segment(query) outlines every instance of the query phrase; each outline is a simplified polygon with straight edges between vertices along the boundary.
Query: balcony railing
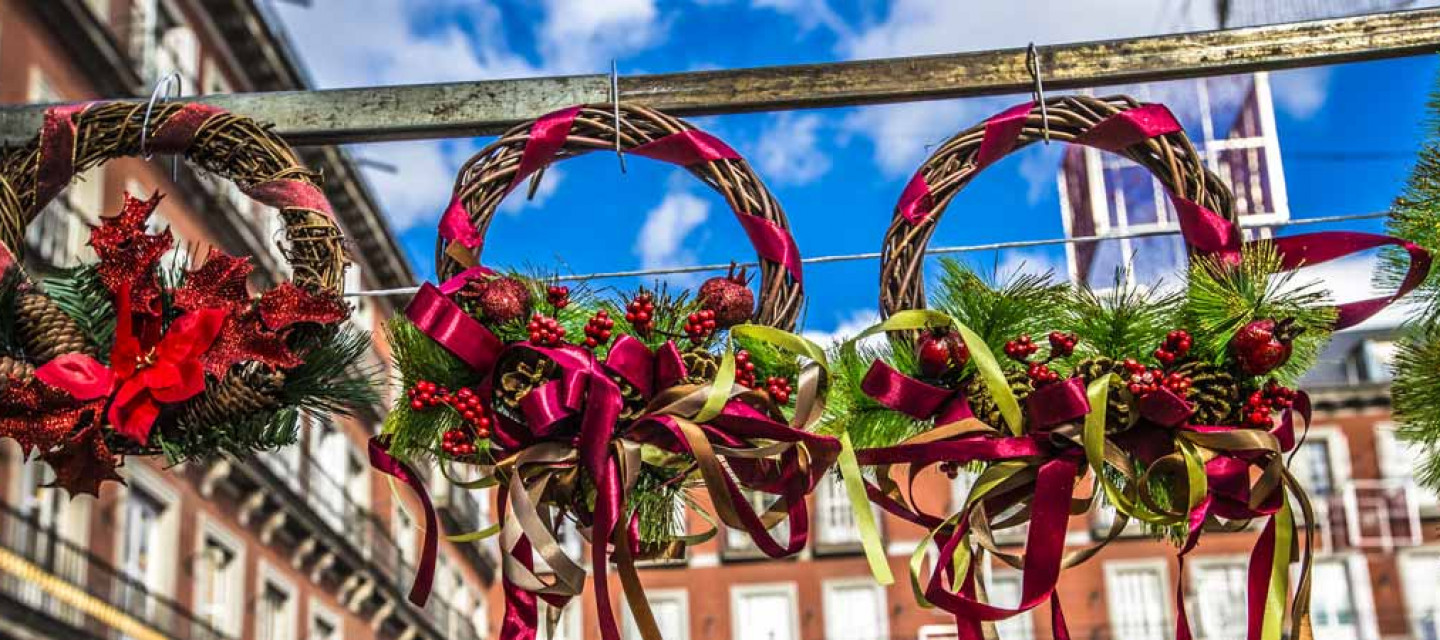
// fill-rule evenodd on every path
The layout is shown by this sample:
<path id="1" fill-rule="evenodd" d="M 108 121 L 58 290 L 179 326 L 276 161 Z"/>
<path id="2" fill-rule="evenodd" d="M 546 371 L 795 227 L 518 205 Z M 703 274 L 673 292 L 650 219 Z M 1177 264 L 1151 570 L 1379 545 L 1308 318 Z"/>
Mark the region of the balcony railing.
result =
<path id="1" fill-rule="evenodd" d="M 45 580 L 37 580 L 35 576 L 4 575 L 0 580 L 0 595 L 34 611 L 43 612 L 58 622 L 93 637 L 122 637 L 113 616 L 97 616 L 76 606 L 80 598 L 92 598 L 97 605 L 116 608 L 164 637 L 182 640 L 231 640 L 229 636 L 218 630 L 169 598 L 150 592 L 145 585 L 59 535 L 54 528 L 40 525 L 33 516 L 22 514 L 9 505 L 0 505 L 0 546 L 34 565 L 45 575 Z M 47 589 L 42 585 L 52 578 L 76 589 Z M 71 594 L 57 598 L 56 593 Z"/>
<path id="2" fill-rule="evenodd" d="M 415 574 L 415 568 L 392 534 L 386 523 L 363 505 L 354 500 L 344 484 L 324 471 L 322 465 L 306 452 L 300 457 L 304 482 L 304 486 L 303 497 L 306 505 L 322 520 L 353 545 L 360 555 L 374 564 L 382 575 L 407 578 Z M 435 595 L 428 600 L 424 610 L 435 626 L 442 631 L 447 639 L 460 640 L 479 640 L 480 636 L 467 616 L 457 610 L 443 598 Z M 479 507 L 477 502 L 474 507 L 478 517 Z"/>

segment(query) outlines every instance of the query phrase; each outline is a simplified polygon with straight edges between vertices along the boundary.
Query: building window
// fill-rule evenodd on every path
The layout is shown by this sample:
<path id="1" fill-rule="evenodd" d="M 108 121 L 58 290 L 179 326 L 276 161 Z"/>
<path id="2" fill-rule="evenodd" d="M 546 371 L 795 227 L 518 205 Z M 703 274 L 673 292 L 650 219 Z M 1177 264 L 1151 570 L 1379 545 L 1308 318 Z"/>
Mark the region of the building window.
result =
<path id="1" fill-rule="evenodd" d="M 823 586 L 823 602 L 827 640 L 884 640 L 889 637 L 884 588 L 867 579 L 826 581 Z M 1017 640 L 1007 636 L 1005 640 Z"/>
<path id="2" fill-rule="evenodd" d="M 1311 496 L 1317 498 L 1327 498 L 1335 494 L 1336 486 L 1333 459 L 1328 442 L 1324 439 L 1311 439 L 1302 443 L 1298 452 L 1291 464 L 1294 473 Z"/>
<path id="3" fill-rule="evenodd" d="M 849 498 L 843 481 L 839 475 L 830 473 L 821 481 L 816 499 L 816 510 L 818 514 L 818 545 L 833 548 L 858 549 L 861 542 L 859 530 Z M 877 523 L 882 522 L 878 509 L 871 505 Z"/>
<path id="4" fill-rule="evenodd" d="M 645 595 L 661 637 L 665 640 L 689 640 L 688 595 L 684 589 L 658 589 L 647 591 Z M 622 605 L 624 619 L 623 640 L 640 640 L 641 636 L 629 607 Z"/>
<path id="5" fill-rule="evenodd" d="M 1418 640 L 1440 640 L 1440 589 L 1436 589 L 1436 576 L 1440 576 L 1440 549 L 1431 548 L 1401 555 L 1399 561 L 1401 576 L 1403 582 L 1407 616 L 1412 636 Z"/>
<path id="6" fill-rule="evenodd" d="M 416 524 L 409 514 L 401 505 L 397 504 L 394 511 L 393 520 L 393 534 L 399 553 L 401 563 L 407 566 L 414 566 L 417 559 Z"/>
<path id="7" fill-rule="evenodd" d="M 1248 566 L 1245 560 L 1205 560 L 1197 560 L 1192 572 L 1191 585 L 1194 596 L 1194 608 L 1198 637 L 1203 640 L 1244 640 L 1247 632 L 1247 596 Z"/>
<path id="8" fill-rule="evenodd" d="M 297 629 L 293 588 L 273 576 L 269 576 L 262 580 L 260 591 L 256 599 L 255 625 L 258 640 L 294 640 Z"/>
<path id="9" fill-rule="evenodd" d="M 195 590 L 196 613 L 198 618 L 215 629 L 234 635 L 239 635 L 241 624 L 241 593 L 244 587 L 243 564 L 240 554 L 240 542 L 231 536 L 221 534 L 209 521 L 202 528 L 200 550 L 196 557 Z"/>
<path id="10" fill-rule="evenodd" d="M 544 601 L 537 598 L 539 627 L 536 637 L 537 640 L 583 640 L 583 634 L 581 624 L 581 609 L 580 598 L 570 600 L 570 604 L 557 612 Z M 556 618 L 555 624 L 551 625 L 547 622 L 553 614 Z"/>
<path id="11" fill-rule="evenodd" d="M 127 493 L 124 505 L 123 527 L 120 545 L 121 559 L 120 568 L 127 580 L 117 584 L 123 589 L 120 600 L 125 611 L 148 619 L 153 603 L 147 586 L 160 584 L 162 563 L 158 555 L 159 551 L 160 523 L 165 507 L 160 500 L 140 487 L 131 487 Z"/>
<path id="12" fill-rule="evenodd" d="M 1311 618 L 1315 639 L 1320 640 L 1373 640 L 1378 634 L 1372 633 L 1374 624 L 1373 605 L 1370 601 L 1368 576 L 1359 575 L 1358 565 L 1364 563 L 1363 556 L 1321 558 L 1313 564 L 1313 583 L 1325 586 L 1312 591 Z"/>
<path id="13" fill-rule="evenodd" d="M 309 603 L 310 616 L 306 640 L 343 640 L 343 627 L 340 617 L 330 610 L 321 605 L 316 599 L 312 598 Z"/>
<path id="14" fill-rule="evenodd" d="M 998 606 L 1013 608 L 1018 607 L 1022 597 L 1022 581 L 1019 573 L 1011 571 L 993 571 L 989 578 L 987 588 L 990 602 Z M 1034 640 L 1035 636 L 1032 615 L 1029 611 L 995 623 L 998 636 L 1006 640 Z"/>
<path id="15" fill-rule="evenodd" d="M 1169 595 L 1163 561 L 1133 563 L 1125 562 L 1106 563 L 1105 568 L 1105 581 L 1112 637 L 1130 640 L 1166 640 L 1172 631 L 1167 604 Z"/>
<path id="16" fill-rule="evenodd" d="M 731 603 L 732 637 L 736 640 L 799 640 L 799 626 L 796 611 L 797 592 L 795 583 L 782 583 L 763 585 L 736 585 L 731 587 Z"/>
<path id="17" fill-rule="evenodd" d="M 1376 439 L 1377 457 L 1381 478 L 1394 483 L 1413 484 L 1416 471 L 1422 457 L 1422 451 L 1420 445 L 1400 439 L 1393 424 L 1383 423 L 1376 426 Z M 1421 510 L 1431 512 L 1440 511 L 1440 496 L 1427 488 L 1413 488 L 1410 492 Z"/>
<path id="18" fill-rule="evenodd" d="M 26 229 L 26 243 L 35 258 L 49 266 L 67 268 L 95 260 L 95 254 L 88 244 L 90 226 L 99 223 L 104 204 L 104 167 L 96 167 L 73 179 L 71 184 L 54 199 L 48 203 Z M 30 71 L 27 101 L 37 103 L 51 103 L 63 100 L 37 66 Z"/>

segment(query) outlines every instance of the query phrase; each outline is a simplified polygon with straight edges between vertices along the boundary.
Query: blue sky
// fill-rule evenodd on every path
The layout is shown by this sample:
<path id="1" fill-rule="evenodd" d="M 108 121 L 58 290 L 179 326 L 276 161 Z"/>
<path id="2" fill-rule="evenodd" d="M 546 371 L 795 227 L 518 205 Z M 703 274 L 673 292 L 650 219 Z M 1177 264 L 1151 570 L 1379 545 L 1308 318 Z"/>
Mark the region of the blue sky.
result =
<path id="1" fill-rule="evenodd" d="M 310 8 L 276 5 L 319 87 L 396 84 L 607 71 L 613 58 L 625 74 L 828 61 L 1058 43 L 1215 27 L 1209 3 L 1108 0 L 973 2 L 926 0 L 831 2 L 824 0 L 547 0 L 539 2 L 464 0 L 316 0 Z M 705 118 L 698 122 L 749 158 L 785 207 L 804 255 L 876 251 L 904 183 L 931 145 L 1025 96 Z M 595 154 L 559 165 L 533 202 L 515 194 L 490 232 L 485 259 L 489 265 L 545 265 L 566 274 L 749 259 L 752 253 L 721 199 L 680 170 L 634 157 L 623 176 L 613 155 Z M 1425 104 L 1437 74 L 1434 56 L 1274 73 L 1271 77 L 1293 218 L 1382 211 L 1403 185 L 1412 152 L 1424 137 Z M 934 246 L 1057 237 L 1062 234 L 1055 180 L 1057 150 L 1036 147 L 990 168 L 957 199 L 932 242 Z M 484 138 L 355 145 L 352 153 L 399 165 L 399 173 L 366 172 L 420 275 L 431 275 L 435 226 L 461 162 L 485 144 Z M 875 316 L 878 263 L 869 261 L 813 266 L 807 270 L 809 304 L 804 327 L 818 333 L 849 329 Z M 1064 265 L 1062 249 L 969 254 L 966 259 L 1006 269 Z M 1239 21 L 1286 20 L 1259 1 L 1236 3 Z M 1345 224 L 1347 228 L 1379 230 L 1379 222 Z"/>

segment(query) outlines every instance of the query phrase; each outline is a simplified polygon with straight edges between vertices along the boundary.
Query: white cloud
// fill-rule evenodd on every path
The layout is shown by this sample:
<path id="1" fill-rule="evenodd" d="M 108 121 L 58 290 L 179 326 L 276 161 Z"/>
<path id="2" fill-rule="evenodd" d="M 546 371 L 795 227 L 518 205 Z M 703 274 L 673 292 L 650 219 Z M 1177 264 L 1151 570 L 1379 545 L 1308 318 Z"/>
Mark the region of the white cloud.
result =
<path id="1" fill-rule="evenodd" d="M 663 39 L 664 32 L 654 0 L 545 0 L 546 16 L 539 29 L 540 47 L 548 71 L 556 73 L 593 72 L 608 68 L 611 59 L 641 50 Z"/>
<path id="2" fill-rule="evenodd" d="M 404 231 L 413 227 L 436 222 L 447 204 L 453 190 L 455 177 L 463 160 L 476 149 L 468 140 L 449 143 L 442 141 L 408 141 L 354 145 L 349 148 L 356 158 L 375 158 L 395 167 L 395 172 L 369 167 L 363 169 L 366 179 L 383 200 L 387 217 L 397 231 Z"/>
<path id="3" fill-rule="evenodd" d="M 1018 171 L 1027 184 L 1026 200 L 1028 204 L 1035 205 L 1047 193 L 1054 194 L 1058 193 L 1058 177 L 1060 163 L 1067 145 L 1057 144 L 1046 145 L 1039 144 L 1031 146 L 1022 153 L 1018 167 Z"/>
<path id="4" fill-rule="evenodd" d="M 802 336 L 823 347 L 828 347 L 832 345 L 854 337 L 869 328 L 880 322 L 880 313 L 874 309 L 857 309 L 837 316 L 837 322 L 833 329 L 828 330 L 806 330 L 802 332 Z M 873 340 L 884 339 L 883 334 L 864 339 L 867 343 Z"/>
<path id="5" fill-rule="evenodd" d="M 503 214 L 513 216 L 519 215 L 528 209 L 540 208 L 557 191 L 558 187 L 565 177 L 565 173 L 557 166 L 552 165 L 546 169 L 533 197 L 528 197 L 530 185 L 528 181 L 513 192 L 500 204 L 498 211 Z"/>
<path id="6" fill-rule="evenodd" d="M 695 263 L 695 254 L 684 246 L 690 233 L 706 222 L 710 214 L 710 203 L 681 187 L 673 186 L 660 203 L 648 213 L 634 245 L 634 253 L 640 257 L 642 268 L 664 268 L 690 265 Z"/>
<path id="7" fill-rule="evenodd" d="M 873 143 L 873 159 L 879 169 L 889 177 L 906 176 L 916 170 L 934 146 L 956 133 L 984 112 L 984 105 L 997 104 L 992 100 L 963 102 L 951 101 L 916 102 L 869 107 L 858 110 L 845 119 L 843 126 L 847 133 L 861 134 Z"/>
<path id="8" fill-rule="evenodd" d="M 848 38 L 851 34 L 850 28 L 838 14 L 831 8 L 826 0 L 751 0 L 751 6 L 760 9 L 770 9 L 789 16 L 797 22 L 803 30 L 808 31 L 822 26 L 843 38 Z"/>
<path id="9" fill-rule="evenodd" d="M 1371 254 L 1343 258 L 1301 269 L 1290 280 L 1290 287 L 1316 286 L 1328 291 L 1332 302 L 1338 304 L 1368 299 L 1392 293 L 1375 288 L 1373 278 L 1378 262 L 1377 256 Z M 1399 304 L 1392 305 L 1358 325 L 1355 329 L 1382 329 L 1397 327 L 1416 311 L 1412 305 L 1402 300 Z"/>
<path id="10" fill-rule="evenodd" d="M 819 148 L 819 133 L 824 121 L 819 115 L 811 114 L 799 115 L 787 112 L 772 117 L 762 133 L 755 158 L 764 179 L 779 184 L 801 185 L 811 183 L 825 174 L 831 167 L 831 162 L 827 154 Z"/>
<path id="11" fill-rule="evenodd" d="M 1332 72 L 1329 67 L 1316 67 L 1305 69 L 1279 71 L 1271 74 L 1272 96 L 1277 107 L 1297 119 L 1310 119 L 1326 104 Z"/>

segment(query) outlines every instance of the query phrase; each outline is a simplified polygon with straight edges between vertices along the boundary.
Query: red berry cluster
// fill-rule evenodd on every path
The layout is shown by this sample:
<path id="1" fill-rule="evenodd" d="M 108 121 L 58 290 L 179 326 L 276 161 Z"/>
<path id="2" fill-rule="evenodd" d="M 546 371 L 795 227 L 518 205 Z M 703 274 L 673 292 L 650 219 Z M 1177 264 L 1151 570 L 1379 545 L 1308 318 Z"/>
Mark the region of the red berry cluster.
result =
<path id="1" fill-rule="evenodd" d="M 740 350 L 735 355 L 735 362 L 736 366 L 735 381 L 736 383 L 746 387 L 753 388 L 756 386 L 756 366 L 751 360 L 751 356 L 749 352 L 745 350 Z"/>
<path id="2" fill-rule="evenodd" d="M 584 341 L 585 346 L 592 349 L 609 341 L 612 336 L 614 320 L 610 318 L 607 311 L 601 310 L 588 320 L 584 330 L 586 337 Z"/>
<path id="3" fill-rule="evenodd" d="M 1290 408 L 1293 404 L 1296 392 L 1292 389 L 1279 385 L 1275 380 L 1270 380 L 1263 386 L 1251 394 L 1245 403 L 1244 414 L 1245 426 L 1260 429 L 1267 429 L 1273 426 L 1272 412 Z"/>
<path id="4" fill-rule="evenodd" d="M 432 382 L 421 380 L 407 390 L 410 406 L 412 410 L 420 411 L 448 403 L 449 392 L 447 388 L 438 386 Z"/>
<path id="5" fill-rule="evenodd" d="M 471 435 L 467 429 L 461 428 L 455 428 L 447 431 L 443 434 L 441 448 L 444 453 L 455 458 L 464 458 L 474 455 L 478 450 Z"/>
<path id="6" fill-rule="evenodd" d="M 655 310 L 653 296 L 648 293 L 640 293 L 635 296 L 627 306 L 626 320 L 638 333 L 647 334 L 654 330 L 655 326 L 653 315 Z"/>
<path id="7" fill-rule="evenodd" d="M 1166 373 L 1160 369 L 1148 369 L 1142 364 L 1132 358 L 1123 361 L 1122 365 L 1129 375 L 1128 388 L 1131 393 L 1136 396 L 1144 396 L 1164 388 L 1181 397 L 1190 389 L 1192 382 L 1190 378 L 1179 373 Z"/>
<path id="8" fill-rule="evenodd" d="M 479 438 L 488 438 L 490 434 L 491 420 L 480 396 L 469 388 L 462 388 L 447 398 L 447 401 L 475 431 Z"/>
<path id="9" fill-rule="evenodd" d="M 1182 329 L 1177 329 L 1168 333 L 1163 343 L 1153 353 L 1155 359 L 1163 365 L 1168 366 L 1187 355 L 1193 344 L 1192 338 L 1188 332 Z"/>
<path id="10" fill-rule="evenodd" d="M 690 314 L 684 327 L 684 331 L 693 345 L 699 346 L 715 332 L 717 325 L 715 311 L 706 309 Z"/>
<path id="11" fill-rule="evenodd" d="M 527 326 L 529 333 L 529 341 L 535 345 L 552 347 L 559 346 L 566 332 L 556 319 L 535 313 Z"/>
<path id="12" fill-rule="evenodd" d="M 1060 358 L 1070 356 L 1074 351 L 1079 339 L 1076 334 L 1056 331 L 1051 331 L 1048 336 L 1048 340 L 1050 345 L 1050 358 Z"/>
<path id="13" fill-rule="evenodd" d="M 784 377 L 772 376 L 767 378 L 766 385 L 767 392 L 777 404 L 782 405 L 788 404 L 793 390 L 790 381 Z"/>
<path id="14" fill-rule="evenodd" d="M 1016 339 L 1009 341 L 1004 345 L 1004 351 L 1005 355 L 1016 361 L 1024 362 L 1031 356 L 1037 352 L 1039 348 L 1028 334 L 1023 334 Z"/>
<path id="15" fill-rule="evenodd" d="M 547 292 L 547 300 L 557 311 L 568 306 L 570 302 L 570 291 L 567 286 L 559 285 L 553 285 L 548 287 Z"/>
<path id="16" fill-rule="evenodd" d="M 1059 374 L 1053 370 L 1044 362 L 1029 362 L 1026 372 L 1026 375 L 1030 380 L 1034 386 L 1041 386 L 1058 382 L 1060 378 Z"/>

